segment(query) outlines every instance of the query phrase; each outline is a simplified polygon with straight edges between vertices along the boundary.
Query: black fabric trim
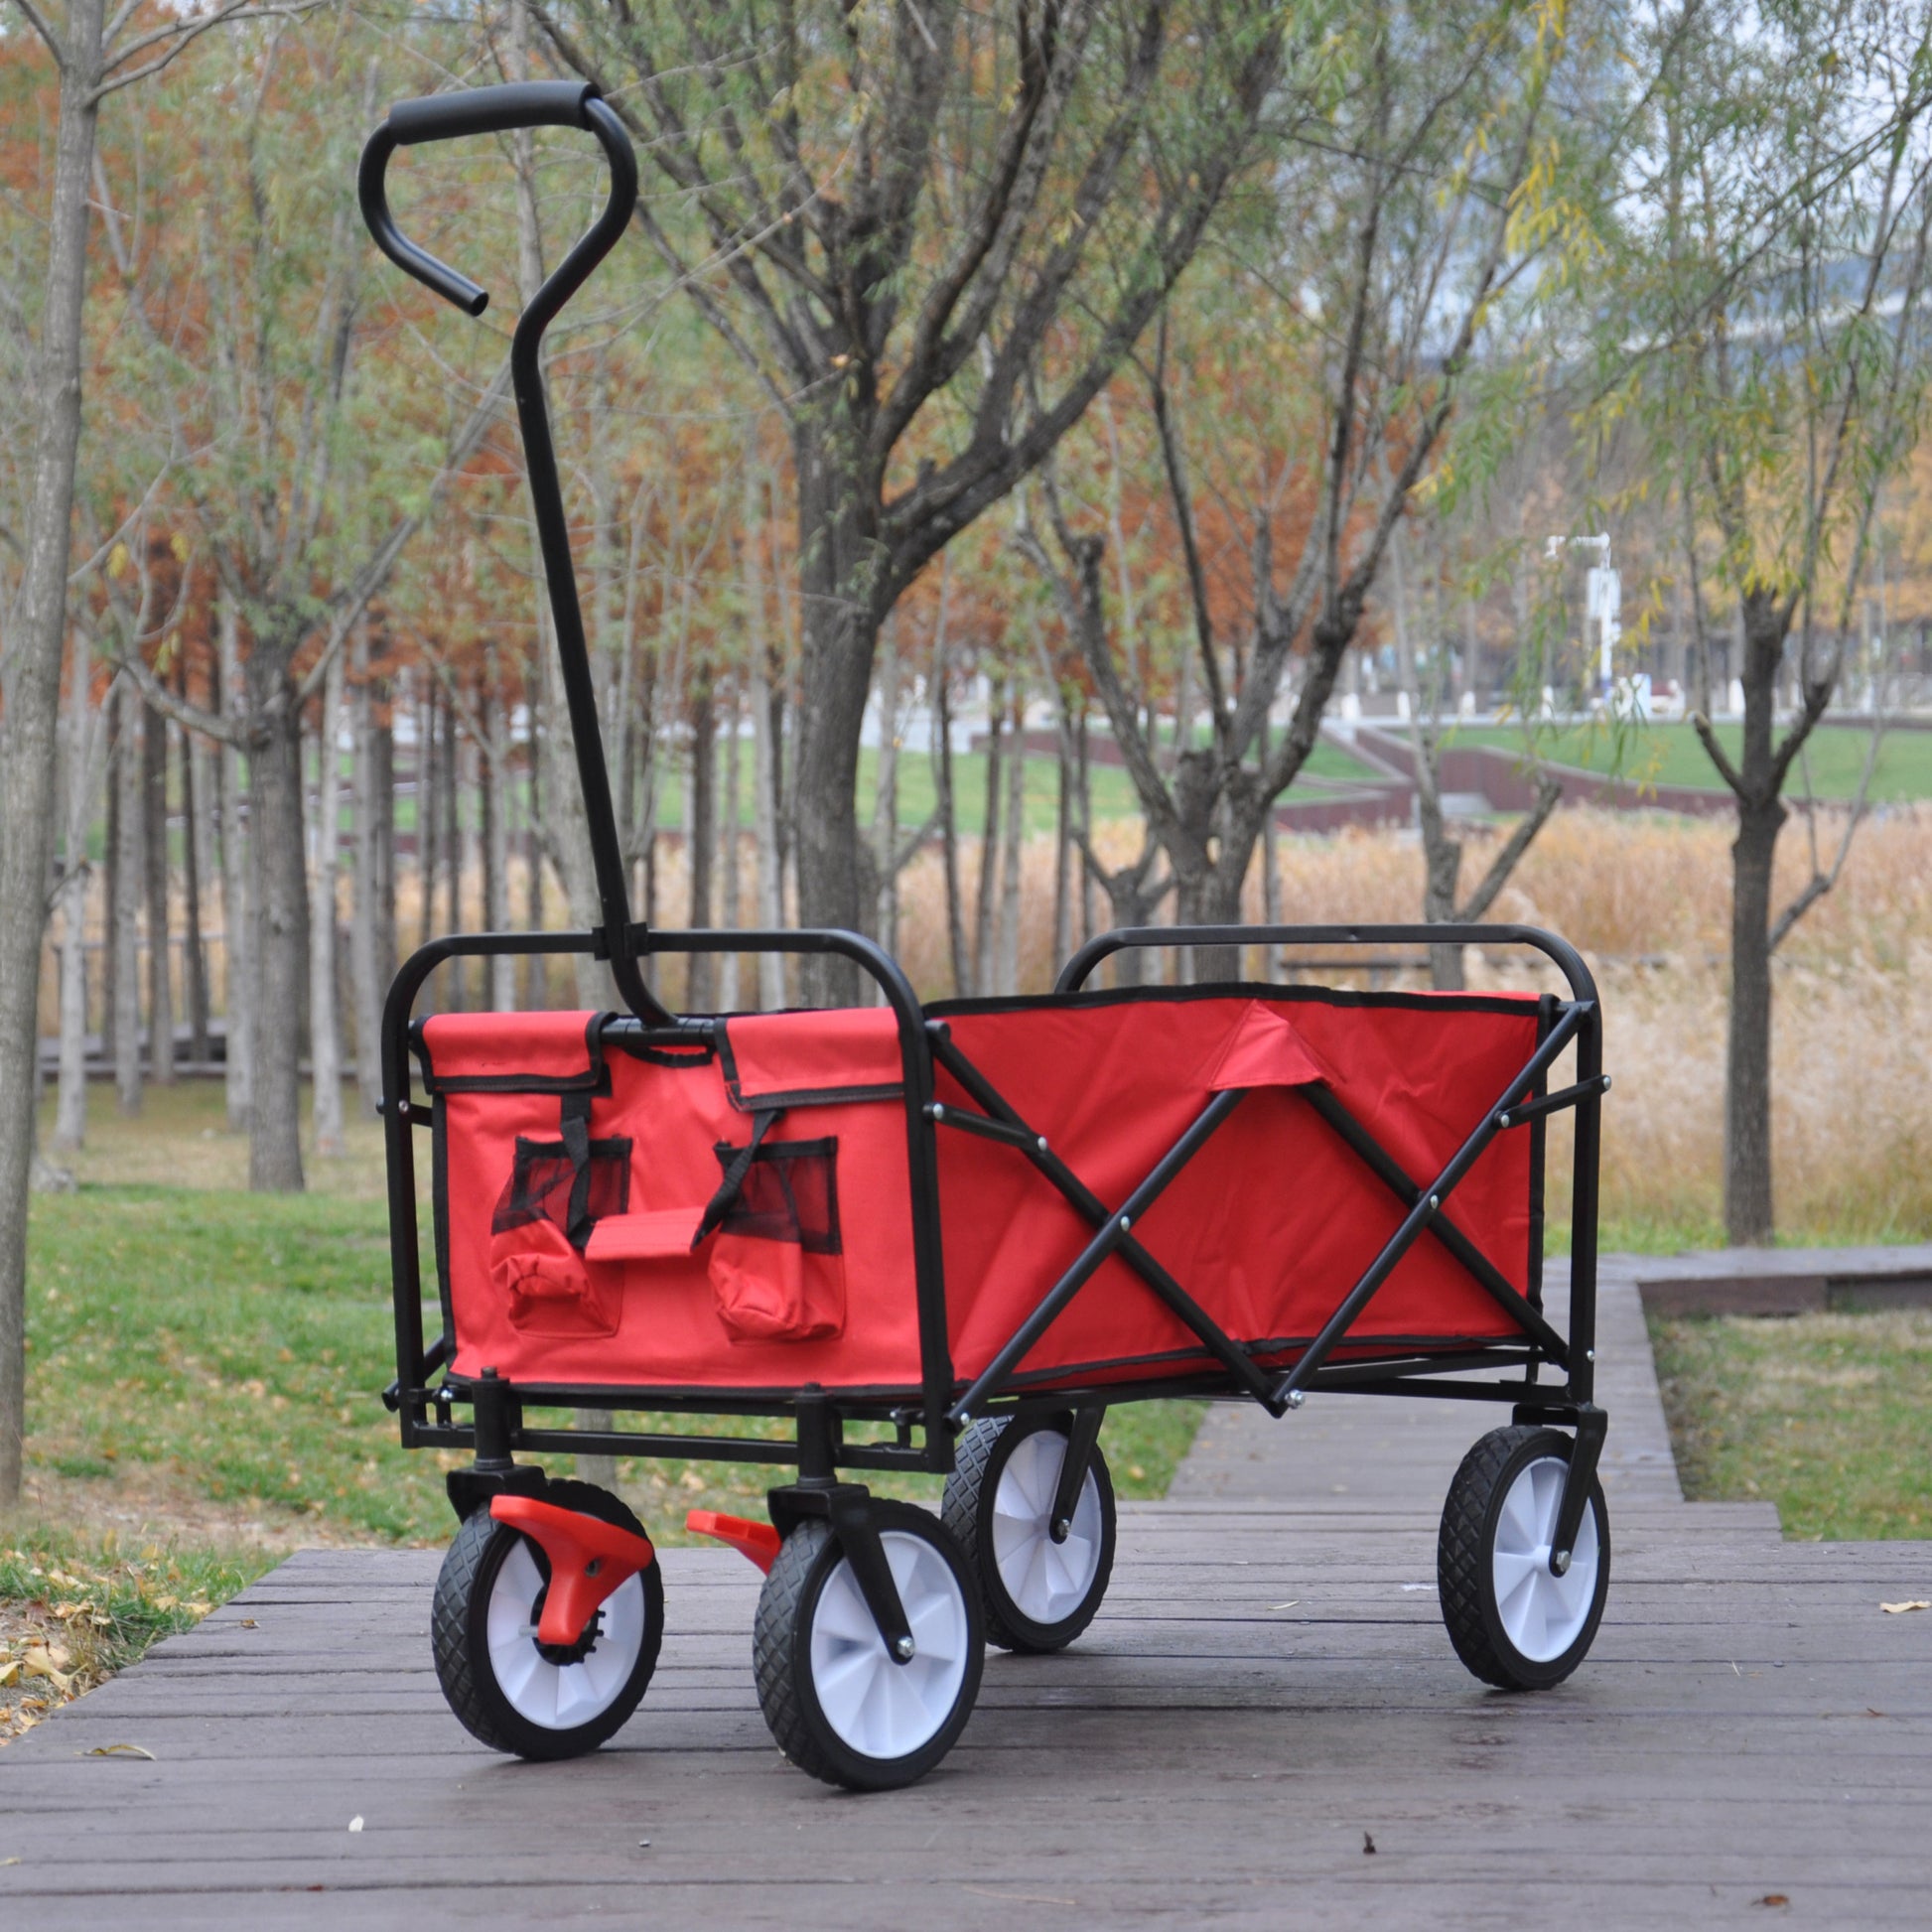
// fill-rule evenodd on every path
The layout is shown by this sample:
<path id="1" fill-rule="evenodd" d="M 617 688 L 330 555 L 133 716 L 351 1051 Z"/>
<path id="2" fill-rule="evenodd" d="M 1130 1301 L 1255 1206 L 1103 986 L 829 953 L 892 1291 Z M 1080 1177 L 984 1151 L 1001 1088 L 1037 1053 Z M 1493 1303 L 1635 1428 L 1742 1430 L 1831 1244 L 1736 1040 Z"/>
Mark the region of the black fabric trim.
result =
<path id="1" fill-rule="evenodd" d="M 1311 986 L 1285 987 L 1252 982 L 1227 982 L 1197 986 L 1134 988 L 950 1000 L 928 1004 L 924 1009 L 927 1019 L 976 1016 L 1018 1011 L 1104 1007 L 1125 1004 L 1168 1004 L 1219 999 L 1253 999 L 1279 1003 L 1441 1012 L 1482 1012 L 1533 1020 L 1537 1009 L 1528 1000 L 1485 994 L 1425 994 L 1397 990 L 1359 991 Z"/>
<path id="2" fill-rule="evenodd" d="M 445 1341 L 450 1357 L 454 1358 L 456 1338 L 451 1286 L 447 1128 L 443 1101 L 439 1098 L 432 1100 L 432 1196 L 433 1248 Z"/>
<path id="3" fill-rule="evenodd" d="M 730 1044 L 729 1025 L 721 1021 L 717 1027 L 719 1059 L 729 1099 L 736 1110 L 747 1113 L 773 1112 L 801 1106 L 826 1105 L 903 1099 L 903 1080 L 887 1084 L 797 1089 L 785 1092 L 746 1094 L 742 1091 L 736 1060 Z"/>

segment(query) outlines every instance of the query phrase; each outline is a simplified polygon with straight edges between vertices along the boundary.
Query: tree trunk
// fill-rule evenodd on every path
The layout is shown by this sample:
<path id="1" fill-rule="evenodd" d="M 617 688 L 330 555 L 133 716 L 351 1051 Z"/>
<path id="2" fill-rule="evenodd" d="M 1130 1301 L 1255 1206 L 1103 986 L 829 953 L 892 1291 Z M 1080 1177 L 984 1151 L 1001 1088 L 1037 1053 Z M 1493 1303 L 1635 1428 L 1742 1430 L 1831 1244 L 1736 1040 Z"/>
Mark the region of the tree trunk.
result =
<path id="1" fill-rule="evenodd" d="M 202 758 L 197 734 L 185 730 L 180 733 L 184 835 L 185 920 L 184 941 L 184 992 L 192 1059 L 205 1067 L 208 1058 L 208 998 L 206 943 L 203 927 L 202 881 L 207 877 L 206 796 Z M 179 689 L 185 701 L 188 696 L 186 658 L 183 654 Z"/>
<path id="2" fill-rule="evenodd" d="M 325 676 L 318 736 L 318 775 L 315 838 L 315 875 L 310 923 L 311 1013 L 314 1134 L 318 1158 L 336 1158 L 345 1152 L 342 1088 L 342 1061 L 337 960 L 338 885 L 340 874 L 340 748 L 344 677 L 344 655 L 338 650 Z"/>
<path id="3" fill-rule="evenodd" d="M 725 741 L 724 787 L 719 814 L 720 925 L 727 930 L 740 926 L 741 766 L 740 686 L 735 684 Z M 740 1001 L 740 955 L 730 951 L 720 958 L 720 1009 L 726 1012 L 736 1011 Z"/>
<path id="4" fill-rule="evenodd" d="M 141 755 L 144 702 L 132 678 L 124 678 L 119 687 L 115 780 L 117 799 L 116 841 L 113 856 L 115 879 L 113 930 L 109 936 L 114 961 L 114 1064 L 117 1104 L 123 1117 L 139 1114 L 143 1100 L 140 1038 L 139 917 L 143 867 L 142 808 L 144 793 Z"/>
<path id="5" fill-rule="evenodd" d="M 349 963 L 357 1091 L 362 1117 L 376 1118 L 381 1092 L 379 1035 L 382 990 L 377 961 L 378 928 L 377 814 L 374 696 L 369 674 L 367 627 L 358 621 L 351 645 L 354 682 L 350 704 L 352 724 L 351 832 L 352 871 Z"/>
<path id="6" fill-rule="evenodd" d="M 157 1085 L 172 1085 L 174 1080 L 174 1008 L 172 982 L 168 801 L 168 721 L 162 713 L 144 704 L 142 711 L 142 812 L 144 891 L 147 914 L 149 1003 L 149 1078 Z"/>
<path id="7" fill-rule="evenodd" d="M 752 703 L 754 738 L 754 834 L 758 922 L 770 931 L 782 926 L 782 864 L 776 784 L 777 762 L 773 735 L 776 725 L 768 673 L 767 647 L 762 634 L 762 600 L 759 600 L 752 643 Z M 759 953 L 758 960 L 759 1010 L 769 1012 L 785 1005 L 785 962 L 781 954 Z"/>
<path id="8" fill-rule="evenodd" d="M 424 695 L 418 707 L 415 755 L 416 853 L 419 884 L 418 945 L 426 945 L 435 934 L 435 883 L 440 854 L 440 817 L 441 791 L 439 767 L 440 739 L 438 689 L 433 673 L 424 672 Z M 428 1011 L 426 1002 L 418 1010 Z"/>
<path id="9" fill-rule="evenodd" d="M 250 714 L 260 731 L 250 761 L 251 854 L 253 862 L 258 1005 L 250 1127 L 250 1187 L 257 1191 L 301 1191 L 304 1183 L 300 1139 L 300 1022 L 307 971 L 304 910 L 307 897 L 300 734 L 289 678 L 281 668 L 288 655 L 258 639 L 245 668 Z"/>
<path id="10" fill-rule="evenodd" d="M 1738 830 L 1733 846 L 1733 909 L 1731 927 L 1731 993 L 1727 1040 L 1725 1157 L 1725 1215 L 1727 1238 L 1735 1245 L 1767 1245 L 1773 1236 L 1770 1056 L 1771 991 L 1769 936 L 1773 864 L 1777 838 L 1786 814 L 1782 804 L 1773 799 L 1767 808 L 1740 805 Z"/>
<path id="11" fill-rule="evenodd" d="M 977 885 L 974 959 L 974 991 L 996 991 L 994 975 L 996 958 L 996 865 L 999 847 L 1004 713 L 999 690 L 989 690 L 988 734 L 984 817 Z"/>
<path id="12" fill-rule="evenodd" d="M 493 933 L 509 930 L 508 893 L 507 790 L 505 775 L 509 731 L 497 654 L 493 644 L 486 653 L 486 686 L 479 695 L 490 743 L 482 778 L 484 926 Z M 488 961 L 484 1004 L 493 1011 L 511 1011 L 515 1005 L 514 958 L 499 954 Z"/>
<path id="13" fill-rule="evenodd" d="M 81 404 L 81 350 L 90 181 L 97 119 L 104 8 L 101 0 L 69 0 L 39 354 L 34 372 L 32 484 L 27 516 L 26 555 L 15 606 L 18 616 L 0 682 L 0 1511 L 19 1500 L 25 1423 L 25 1305 L 27 1209 L 36 1124 L 33 1100 L 38 1081 L 40 969 L 56 809 L 57 741 L 75 463 Z"/>
<path id="14" fill-rule="evenodd" d="M 442 823 L 447 894 L 446 908 L 439 924 L 442 933 L 459 933 L 467 929 L 462 907 L 466 839 L 463 821 L 465 743 L 459 732 L 454 693 L 446 693 L 442 711 L 443 750 L 438 763 L 443 787 Z M 462 1012 L 469 1008 L 470 961 L 460 955 L 446 965 L 451 1011 Z"/>
<path id="15" fill-rule="evenodd" d="M 998 990 L 1006 997 L 1019 993 L 1025 817 L 1026 748 L 1024 687 L 1016 684 L 1013 688 L 1012 736 L 1007 767 L 1007 789 L 998 951 Z"/>
<path id="16" fill-rule="evenodd" d="M 689 786 L 686 799 L 685 840 L 689 878 L 688 927 L 710 927 L 712 920 L 711 879 L 716 831 L 716 715 L 713 690 L 708 673 L 701 676 L 693 703 Z M 693 1012 L 710 1012 L 714 1004 L 714 956 L 708 953 L 689 954 L 686 1004 Z"/>
<path id="17" fill-rule="evenodd" d="M 940 824 L 949 951 L 954 997 L 966 997 L 973 991 L 965 930 L 957 811 L 951 740 L 950 678 L 945 658 L 943 624 L 935 648 L 933 691 L 935 748 L 934 778 Z"/>
<path id="18" fill-rule="evenodd" d="M 544 854 L 541 833 L 543 796 L 542 787 L 543 755 L 534 702 L 529 711 L 526 783 L 526 823 L 525 929 L 534 933 L 545 929 L 544 895 Z M 544 955 L 535 952 L 526 958 L 523 998 L 525 1010 L 540 1011 L 548 1007 L 548 962 Z"/>
<path id="19" fill-rule="evenodd" d="M 77 1151 L 84 1143 L 87 1103 L 85 1053 L 87 994 L 86 908 L 91 870 L 86 853 L 97 795 L 88 636 L 84 625 L 76 625 L 73 634 L 66 750 L 68 791 L 61 893 L 64 940 L 60 978 L 60 1053 L 54 1146 L 61 1152 Z"/>
<path id="20" fill-rule="evenodd" d="M 248 1132 L 253 1111 L 256 1020 L 260 1007 L 256 972 L 254 868 L 250 851 L 255 827 L 243 828 L 242 759 L 232 746 L 221 747 L 224 972 L 224 1077 L 226 1120 L 229 1132 Z M 246 715 L 239 659 L 238 615 L 232 601 L 223 595 L 218 609 L 218 688 L 220 708 L 227 717 Z"/>
<path id="21" fill-rule="evenodd" d="M 858 432 L 842 419 L 809 421 L 795 436 L 802 623 L 801 688 L 792 801 L 801 925 L 858 930 L 863 923 L 857 785 L 863 724 L 872 682 L 878 623 L 872 589 L 873 548 L 861 514 L 879 495 L 854 474 L 842 451 L 856 442 Z M 834 956 L 811 956 L 801 963 L 807 1004 L 850 1006 L 860 997 L 857 964 Z"/>
<path id="22" fill-rule="evenodd" d="M 897 800 L 898 711 L 900 661 L 895 625 L 890 620 L 882 631 L 879 674 L 880 708 L 871 854 L 875 885 L 872 929 L 889 953 L 896 947 L 897 894 Z M 876 989 L 868 988 L 869 997 L 883 997 Z"/>

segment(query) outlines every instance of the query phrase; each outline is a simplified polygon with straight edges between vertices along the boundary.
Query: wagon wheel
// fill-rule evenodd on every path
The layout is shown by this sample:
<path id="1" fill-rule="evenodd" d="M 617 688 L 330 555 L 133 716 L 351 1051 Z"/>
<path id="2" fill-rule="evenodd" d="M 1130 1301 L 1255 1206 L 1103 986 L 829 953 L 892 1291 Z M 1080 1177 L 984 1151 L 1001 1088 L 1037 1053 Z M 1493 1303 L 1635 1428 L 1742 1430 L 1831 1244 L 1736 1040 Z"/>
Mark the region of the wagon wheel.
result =
<path id="1" fill-rule="evenodd" d="M 1552 1575 L 1549 1558 L 1574 1442 L 1554 1429 L 1518 1426 L 1494 1431 L 1480 1439 L 1462 1459 L 1446 1501 L 1439 1538 L 1439 1592 L 1444 1619 L 1457 1654 L 1473 1675 L 1501 1689 L 1550 1688 L 1568 1677 L 1588 1653 L 1603 1611 L 1611 1568 L 1606 1508 L 1599 1483 L 1593 1477 L 1566 1575 Z"/>
<path id="2" fill-rule="evenodd" d="M 784 1540 L 763 1587 L 756 1615 L 754 1661 L 759 1701 L 770 1729 L 786 1758 L 816 1778 L 860 1791 L 908 1786 L 939 1762 L 953 1745 L 971 1714 L 980 1683 L 984 1647 L 978 1603 L 966 1564 L 951 1535 L 927 1513 L 906 1504 L 879 1501 L 871 1507 L 916 1649 L 908 1662 L 892 1659 L 833 1532 L 824 1520 L 803 1521 Z"/>
<path id="3" fill-rule="evenodd" d="M 491 1748 L 529 1758 L 558 1759 L 592 1751 L 620 1729 L 639 1704 L 654 1670 L 663 1631 L 663 1591 L 658 1564 L 630 1577 L 605 1601 L 573 1645 L 541 1644 L 535 1634 L 550 1571 L 541 1546 L 482 1508 L 467 1518 L 445 1558 L 432 1601 L 432 1645 L 439 1679 L 454 1714 L 470 1732 Z M 641 1535 L 643 1526 L 620 1499 L 589 1483 L 554 1480 L 543 1490 L 545 1500 Z"/>
<path id="4" fill-rule="evenodd" d="M 960 1438 L 942 1503 L 942 1519 L 958 1538 L 980 1583 L 988 1640 L 1008 1650 L 1037 1653 L 1056 1651 L 1071 1643 L 1089 1625 L 1106 1591 L 1115 1553 L 1117 1517 L 1107 1462 L 1096 1445 L 1070 1521 L 1059 1539 L 1053 1536 L 1052 1505 L 1068 1443 L 1066 1424 L 1059 1418 L 1035 1416 L 976 1421 Z"/>

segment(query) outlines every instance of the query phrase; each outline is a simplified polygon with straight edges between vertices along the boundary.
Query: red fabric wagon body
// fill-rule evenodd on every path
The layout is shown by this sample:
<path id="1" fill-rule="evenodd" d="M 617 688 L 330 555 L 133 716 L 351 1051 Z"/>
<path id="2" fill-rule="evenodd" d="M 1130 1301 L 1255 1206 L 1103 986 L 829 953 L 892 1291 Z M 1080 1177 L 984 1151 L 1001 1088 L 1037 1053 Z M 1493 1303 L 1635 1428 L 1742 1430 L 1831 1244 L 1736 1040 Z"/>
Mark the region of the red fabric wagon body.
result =
<path id="1" fill-rule="evenodd" d="M 811 1385 L 857 1397 L 915 1393 L 921 1376 L 900 1035 L 884 1008 L 744 1016 L 721 1023 L 715 1051 L 624 1050 L 591 1014 L 438 1016 L 422 1024 L 418 1046 L 437 1105 L 437 1255 L 460 1379 L 490 1369 L 515 1382 L 782 1395 Z M 1136 1235 L 1226 1331 L 1264 1361 L 1292 1361 L 1398 1227 L 1403 1207 L 1310 1105 L 1305 1089 L 1321 1083 L 1417 1177 L 1443 1169 L 1536 1049 L 1539 1011 L 1533 997 L 1429 995 L 1227 986 L 962 1003 L 928 1009 L 964 1055 L 1104 1203 L 1121 1203 L 1218 1091 L 1247 1095 L 1144 1216 Z M 981 1371 L 1089 1241 L 1093 1229 L 1016 1149 L 982 1137 L 940 1133 L 939 1190 L 950 1362 L 961 1383 Z M 1211 1365 L 1194 1336 L 1118 1256 L 1106 1260 L 1018 1367 L 1015 1389 L 1188 1375 Z M 1515 1322 L 1439 1243 L 1413 1245 L 1352 1327 L 1343 1356 L 1440 1350 L 1521 1336 Z M 1493 1139 L 1455 1192 L 1457 1221 L 1519 1292 L 1531 1290 L 1532 1149 L 1527 1135 Z M 943 1069 L 935 1086 L 941 1107 L 966 1100 Z M 704 1216 L 720 1193 L 732 1194 L 715 1227 Z"/>

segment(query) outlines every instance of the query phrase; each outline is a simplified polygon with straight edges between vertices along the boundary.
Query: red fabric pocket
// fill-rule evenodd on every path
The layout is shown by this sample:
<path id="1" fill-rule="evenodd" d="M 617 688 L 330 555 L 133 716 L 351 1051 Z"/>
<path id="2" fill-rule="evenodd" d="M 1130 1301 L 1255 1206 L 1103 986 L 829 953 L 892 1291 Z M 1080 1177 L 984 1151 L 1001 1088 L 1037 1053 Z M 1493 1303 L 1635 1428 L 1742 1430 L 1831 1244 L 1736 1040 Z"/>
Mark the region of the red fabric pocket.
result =
<path id="1" fill-rule="evenodd" d="M 549 1220 L 535 1220 L 491 1237 L 491 1282 L 503 1301 L 512 1326 L 530 1334 L 562 1337 L 611 1336 L 619 1326 L 619 1305 L 569 1243 L 563 1231 Z"/>
<path id="2" fill-rule="evenodd" d="M 836 1335 L 844 1329 L 845 1298 L 843 1263 L 839 1255 L 810 1254 L 797 1242 L 720 1233 L 713 1238 L 708 1269 L 721 1321 L 735 1341 L 807 1341 Z"/>

